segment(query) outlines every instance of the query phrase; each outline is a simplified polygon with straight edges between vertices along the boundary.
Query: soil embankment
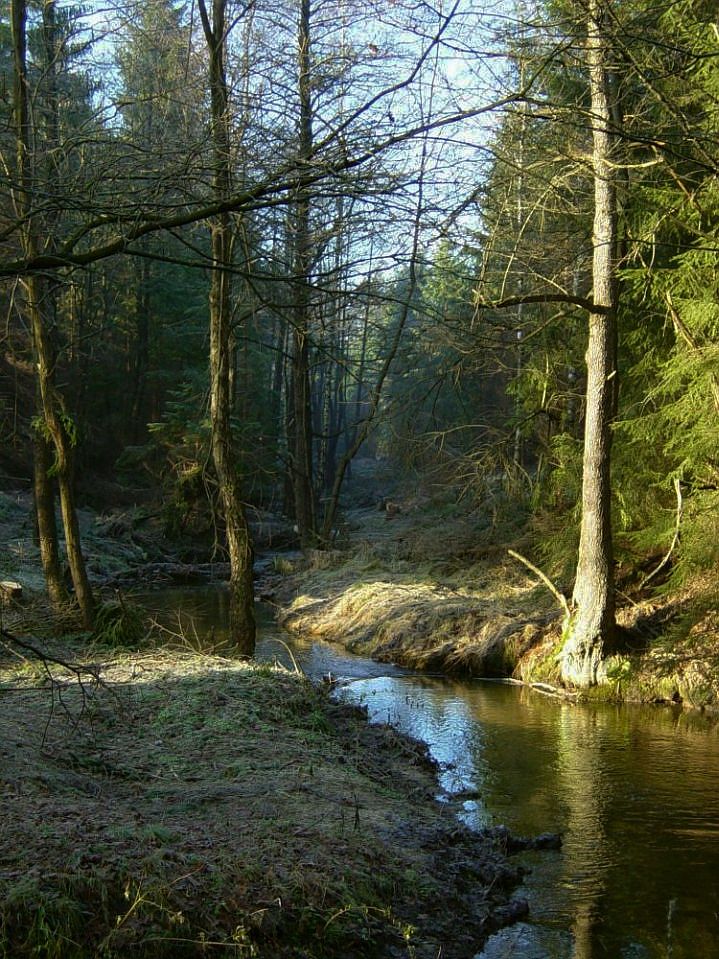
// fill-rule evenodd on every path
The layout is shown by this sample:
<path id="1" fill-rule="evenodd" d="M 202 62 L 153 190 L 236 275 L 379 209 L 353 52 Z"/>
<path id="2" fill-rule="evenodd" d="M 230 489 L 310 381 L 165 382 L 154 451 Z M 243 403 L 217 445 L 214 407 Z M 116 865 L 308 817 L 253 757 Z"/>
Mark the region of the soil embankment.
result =
<path id="1" fill-rule="evenodd" d="M 412 504 L 398 512 L 388 513 L 368 508 L 349 513 L 350 545 L 346 551 L 316 552 L 290 562 L 278 561 L 273 572 L 262 579 L 263 592 L 278 606 L 278 618 L 286 629 L 342 644 L 358 654 L 422 670 L 473 676 L 510 676 L 521 658 L 557 625 L 560 617 L 551 595 L 502 549 L 482 547 L 471 516 L 459 510 L 438 515 L 435 508 Z"/>

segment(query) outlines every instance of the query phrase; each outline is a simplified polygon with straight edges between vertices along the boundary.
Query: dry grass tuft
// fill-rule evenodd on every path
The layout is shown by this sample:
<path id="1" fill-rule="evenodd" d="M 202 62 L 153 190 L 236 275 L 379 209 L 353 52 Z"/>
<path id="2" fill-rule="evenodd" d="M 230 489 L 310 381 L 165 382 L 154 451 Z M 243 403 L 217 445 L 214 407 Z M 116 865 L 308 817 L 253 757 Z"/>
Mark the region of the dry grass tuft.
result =
<path id="1" fill-rule="evenodd" d="M 432 513 L 406 511 L 389 522 L 374 510 L 361 510 L 352 514 L 357 547 L 340 562 L 335 556 L 324 568 L 313 562 L 278 585 L 278 595 L 284 606 L 280 621 L 287 629 L 341 644 L 358 653 L 420 669 L 488 676 L 510 675 L 523 652 L 555 614 L 551 596 L 505 555 L 501 563 L 471 558 L 469 545 L 475 532 L 470 517 L 450 517 L 438 536 L 436 517 L 432 526 Z"/>

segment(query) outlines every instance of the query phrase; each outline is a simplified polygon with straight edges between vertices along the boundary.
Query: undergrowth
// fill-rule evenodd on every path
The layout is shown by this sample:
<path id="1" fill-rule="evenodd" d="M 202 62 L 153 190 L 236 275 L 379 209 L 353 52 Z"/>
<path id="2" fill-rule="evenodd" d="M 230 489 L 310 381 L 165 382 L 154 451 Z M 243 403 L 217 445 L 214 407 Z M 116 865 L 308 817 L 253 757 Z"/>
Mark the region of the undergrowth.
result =
<path id="1" fill-rule="evenodd" d="M 102 645 L 114 648 L 135 648 L 141 644 L 147 635 L 148 629 L 146 612 L 138 605 L 119 595 L 115 600 L 106 601 L 100 604 L 95 612 L 94 625 L 92 636 L 93 640 Z"/>

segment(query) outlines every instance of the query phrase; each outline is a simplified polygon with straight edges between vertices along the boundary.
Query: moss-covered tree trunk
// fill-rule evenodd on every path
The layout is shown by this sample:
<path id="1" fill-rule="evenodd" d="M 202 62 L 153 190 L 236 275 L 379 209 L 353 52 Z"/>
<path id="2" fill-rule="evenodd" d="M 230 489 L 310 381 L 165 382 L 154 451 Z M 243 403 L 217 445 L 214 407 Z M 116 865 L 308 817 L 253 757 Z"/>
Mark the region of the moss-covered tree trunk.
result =
<path id="1" fill-rule="evenodd" d="M 582 494 L 582 513 L 578 561 L 573 599 L 574 608 L 561 656 L 561 671 L 564 682 L 584 688 L 603 680 L 603 661 L 613 639 L 615 624 L 611 515 L 610 452 L 617 393 L 617 285 L 616 280 L 617 206 L 615 184 L 615 167 L 612 162 L 613 145 L 610 79 L 608 56 L 611 48 L 605 26 L 606 13 L 604 0 L 589 0 L 587 7 L 587 31 L 586 54 L 591 92 L 595 207 L 593 233 L 593 310 L 589 318 Z"/>
<path id="2" fill-rule="evenodd" d="M 67 601 L 67 594 L 64 583 L 60 561 L 54 500 L 53 483 L 50 473 L 52 464 L 51 447 L 39 427 L 33 431 L 33 488 L 35 511 L 41 562 L 49 599 L 53 608 L 58 611 Z M 36 401 L 36 409 L 40 415 L 42 408 L 38 386 Z"/>
<path id="3" fill-rule="evenodd" d="M 231 295 L 232 225 L 229 214 L 220 214 L 211 221 L 212 265 L 210 296 L 210 377 L 211 449 L 224 516 L 230 567 L 230 629 L 233 640 L 245 655 L 253 655 L 255 646 L 255 630 L 253 580 L 253 552 L 240 489 L 240 483 L 231 428 L 231 359 L 232 308 Z M 213 0 L 211 20 L 204 0 L 199 0 L 199 8 L 208 49 L 213 157 L 213 189 L 218 199 L 229 195 L 231 180 L 229 97 L 225 69 L 226 29 L 226 0 Z"/>

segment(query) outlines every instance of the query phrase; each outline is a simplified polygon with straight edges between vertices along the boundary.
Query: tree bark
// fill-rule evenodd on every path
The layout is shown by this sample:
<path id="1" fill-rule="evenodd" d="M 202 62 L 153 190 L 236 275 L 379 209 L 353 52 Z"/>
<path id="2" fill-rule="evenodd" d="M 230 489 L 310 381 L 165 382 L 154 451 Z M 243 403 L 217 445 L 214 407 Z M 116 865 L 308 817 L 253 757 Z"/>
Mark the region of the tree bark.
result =
<path id="1" fill-rule="evenodd" d="M 137 445 L 142 442 L 146 434 L 146 387 L 149 368 L 150 318 L 150 261 L 144 257 L 137 262 L 135 281 L 139 288 L 136 296 L 135 311 L 135 325 L 133 349 L 131 364 L 132 390 L 130 409 L 130 429 L 133 443 Z M 148 238 L 142 238 L 141 247 L 146 254 L 149 249 Z"/>
<path id="2" fill-rule="evenodd" d="M 68 598 L 63 579 L 60 561 L 52 479 L 50 475 L 52 460 L 50 447 L 44 436 L 36 428 L 33 432 L 33 487 L 35 511 L 42 568 L 51 605 L 57 611 L 66 603 Z M 38 394 L 36 405 L 38 412 L 43 408 Z"/>
<path id="3" fill-rule="evenodd" d="M 211 450 L 224 515 L 230 570 L 230 630 L 233 640 L 245 655 L 252 656 L 255 648 L 255 628 L 253 582 L 253 551 L 242 498 L 231 428 L 231 355 L 232 311 L 231 295 L 232 225 L 229 213 L 221 213 L 211 221 L 212 267 L 209 303 L 210 313 L 210 382 Z M 208 49 L 213 157 L 213 190 L 218 199 L 229 195 L 231 180 L 229 97 L 225 69 L 226 30 L 226 0 L 213 0 L 211 22 L 205 0 L 197 0 Z"/>
<path id="4" fill-rule="evenodd" d="M 589 0 L 586 52 L 591 92 L 595 204 L 593 235 L 593 302 L 598 308 L 590 313 L 587 356 L 587 376 L 580 543 L 573 599 L 574 607 L 561 656 L 561 674 L 565 682 L 581 687 L 591 686 L 605 679 L 603 661 L 612 644 L 615 628 L 610 469 L 612 426 L 617 402 L 617 284 L 616 280 L 617 210 L 614 167 L 611 161 L 613 150 L 612 118 L 608 61 L 609 46 L 603 0 Z"/>
<path id="5" fill-rule="evenodd" d="M 310 199 L 308 191 L 303 188 L 296 202 L 294 220 L 294 288 L 292 374 L 292 421 L 290 462 L 295 518 L 302 547 L 314 545 L 316 538 L 316 528 L 314 494 L 312 414 L 309 353 L 312 247 L 310 217 Z M 310 21 L 310 0 L 301 0 L 298 36 L 299 89 L 300 111 L 299 134 L 299 162 L 308 161 L 311 155 L 313 142 L 311 90 Z"/>
<path id="6" fill-rule="evenodd" d="M 40 275 L 29 275 L 23 281 L 26 311 L 33 340 L 40 407 L 40 412 L 51 438 L 55 457 L 54 467 L 57 477 L 68 560 L 76 598 L 85 628 L 91 629 L 93 624 L 94 604 L 82 553 L 73 486 L 73 465 L 74 427 L 55 388 L 55 356 L 51 338 L 43 312 L 51 295 Z M 14 71 L 14 110 L 17 165 L 17 185 L 14 197 L 16 211 L 21 222 L 24 254 L 29 257 L 37 256 L 40 250 L 38 221 L 33 209 L 33 197 L 36 186 L 35 165 L 31 151 L 32 136 L 27 78 L 27 10 L 25 0 L 13 0 L 11 9 Z M 48 591 L 56 594 L 55 573 L 51 571 L 52 585 L 48 583 Z M 45 16 L 52 17 L 55 8 L 51 2 Z M 50 150 L 54 146 L 52 132 L 47 146 Z M 50 102 L 49 107 L 54 118 L 54 105 Z M 53 59 L 52 71 L 57 67 Z"/>

